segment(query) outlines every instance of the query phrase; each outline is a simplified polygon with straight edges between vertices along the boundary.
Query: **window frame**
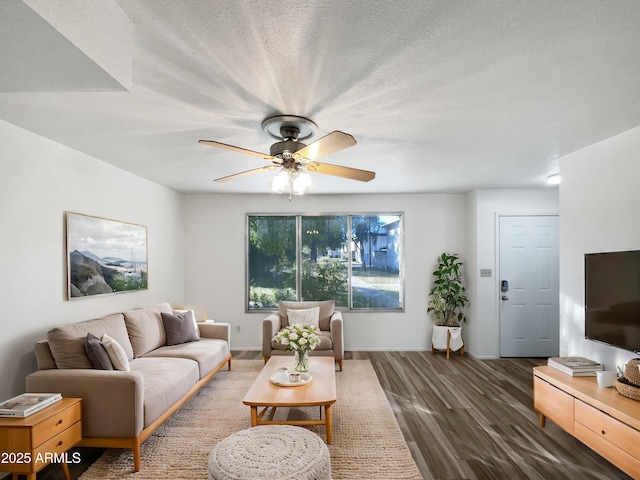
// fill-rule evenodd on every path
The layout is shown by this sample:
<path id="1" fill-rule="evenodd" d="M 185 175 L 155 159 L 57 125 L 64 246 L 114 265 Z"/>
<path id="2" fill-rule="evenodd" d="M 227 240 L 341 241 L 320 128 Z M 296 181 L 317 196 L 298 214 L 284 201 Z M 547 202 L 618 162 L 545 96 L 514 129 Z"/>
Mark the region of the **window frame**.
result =
<path id="1" fill-rule="evenodd" d="M 401 291 L 399 295 L 400 308 L 353 308 L 352 287 L 352 242 L 348 241 L 349 248 L 347 256 L 347 274 L 348 306 L 336 306 L 337 311 L 352 313 L 405 313 L 405 212 L 391 211 L 342 213 L 338 212 L 315 212 L 311 213 L 293 212 L 266 213 L 262 212 L 251 212 L 245 214 L 244 226 L 245 270 L 244 287 L 245 291 L 244 300 L 245 313 L 259 313 L 272 312 L 275 307 L 249 308 L 250 298 L 250 287 L 249 283 L 250 275 L 249 249 L 250 217 L 295 217 L 296 270 L 296 297 L 299 302 L 302 289 L 302 278 L 300 274 L 302 265 L 302 217 L 342 217 L 347 217 L 347 232 L 352 233 L 352 217 L 367 217 L 398 216 L 400 228 L 400 239 L 399 246 L 400 250 L 399 273 Z"/>

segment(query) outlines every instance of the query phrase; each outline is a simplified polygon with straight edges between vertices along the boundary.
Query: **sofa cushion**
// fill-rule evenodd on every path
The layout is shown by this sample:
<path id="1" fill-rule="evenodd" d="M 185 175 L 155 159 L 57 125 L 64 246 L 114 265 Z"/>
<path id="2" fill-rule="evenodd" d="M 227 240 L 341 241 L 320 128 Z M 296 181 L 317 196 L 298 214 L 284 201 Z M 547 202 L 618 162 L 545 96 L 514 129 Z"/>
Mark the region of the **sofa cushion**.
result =
<path id="1" fill-rule="evenodd" d="M 229 343 L 223 340 L 201 337 L 198 342 L 194 342 L 172 346 L 163 346 L 146 354 L 143 358 L 163 357 L 174 358 L 186 358 L 197 362 L 199 366 L 199 375 L 201 379 L 223 362 L 229 356 Z"/>
<path id="2" fill-rule="evenodd" d="M 335 309 L 335 300 L 328 300 L 326 301 L 315 301 L 303 302 L 283 301 L 279 302 L 279 313 L 282 320 L 282 327 L 289 325 L 287 310 L 290 309 L 307 309 L 315 307 L 319 307 L 319 329 L 329 331 L 330 327 L 331 316 Z"/>
<path id="3" fill-rule="evenodd" d="M 42 370 L 57 369 L 57 366 L 53 357 L 51 351 L 48 340 L 44 339 L 36 342 L 35 345 L 35 351 L 38 370 Z"/>
<path id="4" fill-rule="evenodd" d="M 91 333 L 100 339 L 105 333 L 116 340 L 124 349 L 128 359 L 133 359 L 133 352 L 125 324 L 123 315 L 119 313 L 109 315 L 96 319 L 75 323 L 53 328 L 47 334 L 48 344 L 58 369 L 78 368 L 93 368 L 84 348 L 87 334 Z"/>
<path id="5" fill-rule="evenodd" d="M 194 361 L 181 358 L 145 358 L 131 360 L 131 370 L 142 373 L 144 381 L 144 428 L 148 427 L 186 394 L 199 381 L 198 364 Z"/>
<path id="6" fill-rule="evenodd" d="M 293 325 L 298 324 L 307 324 L 319 328 L 319 307 L 316 307 L 308 309 L 288 309 L 287 312 L 288 320 L 289 324 Z"/>
<path id="7" fill-rule="evenodd" d="M 193 316 L 191 311 L 186 311 L 186 312 L 175 314 L 162 312 L 161 316 L 166 336 L 166 345 L 171 346 L 191 342 L 198 341 L 198 335 L 196 334 Z"/>
<path id="8" fill-rule="evenodd" d="M 99 338 L 88 332 L 85 344 L 85 350 L 94 369 L 105 370 L 113 370 L 113 366 L 108 354 L 104 346 L 101 342 Z"/>
<path id="9" fill-rule="evenodd" d="M 133 357 L 137 358 L 165 344 L 166 342 L 166 337 L 161 317 L 161 312 L 172 313 L 171 306 L 167 303 L 155 306 L 124 312 L 124 317 L 129 337 L 133 351 Z"/>
<path id="10" fill-rule="evenodd" d="M 129 371 L 130 369 L 129 362 L 127 358 L 124 350 L 120 344 L 112 338 L 105 334 L 102 338 L 102 342 L 114 368 L 114 369 L 122 371 Z"/>

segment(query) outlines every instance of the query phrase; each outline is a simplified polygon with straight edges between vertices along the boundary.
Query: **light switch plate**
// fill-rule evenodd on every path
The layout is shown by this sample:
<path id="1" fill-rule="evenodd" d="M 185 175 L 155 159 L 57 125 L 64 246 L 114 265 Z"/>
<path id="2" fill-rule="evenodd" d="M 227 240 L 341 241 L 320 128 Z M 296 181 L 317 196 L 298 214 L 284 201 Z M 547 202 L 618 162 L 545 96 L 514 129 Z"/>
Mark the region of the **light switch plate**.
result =
<path id="1" fill-rule="evenodd" d="M 491 277 L 492 275 L 492 270 L 490 269 L 480 269 L 480 277 Z"/>

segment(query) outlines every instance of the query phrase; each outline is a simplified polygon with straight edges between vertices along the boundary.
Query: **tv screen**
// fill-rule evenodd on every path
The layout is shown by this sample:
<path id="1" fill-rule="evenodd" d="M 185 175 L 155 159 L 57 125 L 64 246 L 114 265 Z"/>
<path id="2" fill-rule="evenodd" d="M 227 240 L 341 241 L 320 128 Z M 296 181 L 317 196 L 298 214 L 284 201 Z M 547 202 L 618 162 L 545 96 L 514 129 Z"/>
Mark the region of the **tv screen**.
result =
<path id="1" fill-rule="evenodd" d="M 585 338 L 591 339 L 636 352 L 640 351 L 640 250 L 632 251 L 585 254 Z"/>

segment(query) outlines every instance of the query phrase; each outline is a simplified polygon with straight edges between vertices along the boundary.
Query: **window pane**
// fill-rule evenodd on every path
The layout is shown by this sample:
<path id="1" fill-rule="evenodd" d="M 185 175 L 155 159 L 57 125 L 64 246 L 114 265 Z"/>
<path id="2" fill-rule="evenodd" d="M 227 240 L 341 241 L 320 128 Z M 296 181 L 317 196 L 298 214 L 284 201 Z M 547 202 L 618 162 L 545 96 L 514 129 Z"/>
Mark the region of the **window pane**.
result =
<path id="1" fill-rule="evenodd" d="M 248 241 L 249 309 L 255 309 L 276 307 L 279 300 L 296 300 L 296 218 L 292 216 L 249 216 Z"/>
<path id="2" fill-rule="evenodd" d="M 352 309 L 402 309 L 401 280 L 400 268 L 401 262 L 401 217 L 397 215 L 382 215 L 378 216 L 352 216 Z"/>
<path id="3" fill-rule="evenodd" d="M 335 300 L 337 307 L 366 310 L 390 310 L 403 309 L 402 260 L 402 215 L 373 215 L 361 216 L 339 215 L 304 216 L 248 216 L 247 274 L 248 282 L 248 310 L 276 308 L 280 300 L 301 300 L 308 301 Z"/>
<path id="4" fill-rule="evenodd" d="M 301 231 L 301 272 L 301 290 L 302 300 L 335 300 L 337 306 L 348 306 L 348 288 L 347 275 L 348 271 L 347 254 L 347 220 L 345 216 L 306 216 L 302 218 Z"/>

